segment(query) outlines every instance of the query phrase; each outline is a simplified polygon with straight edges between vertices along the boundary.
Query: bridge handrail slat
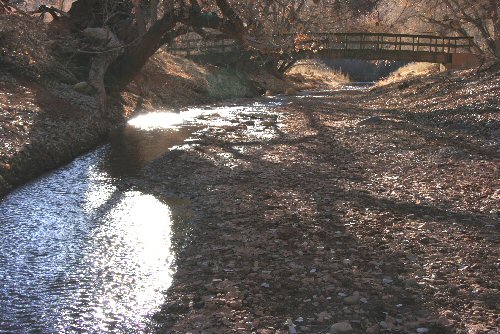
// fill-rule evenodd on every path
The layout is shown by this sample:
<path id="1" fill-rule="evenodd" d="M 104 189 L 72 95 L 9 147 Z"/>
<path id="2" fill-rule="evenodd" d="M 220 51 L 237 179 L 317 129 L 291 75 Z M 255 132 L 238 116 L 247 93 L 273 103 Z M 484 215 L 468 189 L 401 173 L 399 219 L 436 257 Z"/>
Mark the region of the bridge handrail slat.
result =
<path id="1" fill-rule="evenodd" d="M 411 38 L 415 37 L 437 39 L 442 39 L 442 38 L 454 40 L 472 40 L 475 38 L 468 36 L 442 36 L 423 34 L 406 34 L 384 33 L 358 32 L 334 33 L 326 33 L 312 32 L 310 33 L 306 33 L 303 35 L 308 35 L 339 36 L 345 36 L 343 35 L 352 36 L 373 36 L 394 37 L 398 37 Z M 296 36 L 299 34 L 293 33 L 286 33 L 276 36 Z"/>

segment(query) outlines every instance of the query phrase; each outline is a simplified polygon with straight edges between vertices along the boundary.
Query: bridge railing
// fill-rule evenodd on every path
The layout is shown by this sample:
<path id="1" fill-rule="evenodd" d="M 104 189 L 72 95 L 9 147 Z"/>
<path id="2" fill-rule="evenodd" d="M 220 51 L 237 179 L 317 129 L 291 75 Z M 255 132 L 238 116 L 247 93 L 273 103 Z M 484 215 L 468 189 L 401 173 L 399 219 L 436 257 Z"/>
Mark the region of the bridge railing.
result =
<path id="1" fill-rule="evenodd" d="M 293 44 L 296 51 L 329 49 L 340 50 L 384 50 L 443 53 L 450 53 L 469 52 L 473 44 L 473 37 L 444 37 L 432 35 L 392 34 L 386 33 L 308 33 L 306 34 L 286 34 L 278 36 L 276 40 L 285 47 Z"/>
<path id="2" fill-rule="evenodd" d="M 175 55 L 184 56 L 192 56 L 201 55 L 209 53 L 231 53 L 239 50 L 238 44 L 233 40 L 228 39 L 210 40 L 204 39 L 198 38 L 200 39 L 186 39 L 179 43 L 175 43 L 166 47 L 167 51 Z"/>
<path id="3" fill-rule="evenodd" d="M 275 35 L 264 52 L 287 54 L 295 52 L 315 52 L 321 50 L 340 50 L 351 51 L 355 50 L 380 51 L 404 51 L 434 53 L 444 53 L 449 54 L 453 53 L 470 52 L 474 42 L 472 37 L 445 37 L 429 35 L 396 34 L 384 33 L 307 33 L 303 34 L 287 34 Z M 239 50 L 239 46 L 234 40 L 226 39 L 218 39 L 186 38 L 175 44 L 168 46 L 167 50 L 171 53 L 183 56 L 193 56 L 211 53 L 232 53 Z"/>

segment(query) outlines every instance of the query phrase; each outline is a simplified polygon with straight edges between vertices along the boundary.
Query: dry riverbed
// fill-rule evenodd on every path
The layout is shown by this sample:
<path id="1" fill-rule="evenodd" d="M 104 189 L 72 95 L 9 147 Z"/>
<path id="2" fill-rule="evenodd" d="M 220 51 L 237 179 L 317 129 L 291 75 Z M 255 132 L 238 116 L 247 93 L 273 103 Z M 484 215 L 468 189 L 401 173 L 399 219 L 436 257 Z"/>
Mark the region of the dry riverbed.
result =
<path id="1" fill-rule="evenodd" d="M 163 309 L 155 318 L 162 333 L 288 333 L 292 322 L 298 333 L 354 332 L 363 333 L 498 333 L 500 324 L 499 295 L 500 254 L 499 250 L 500 82 L 498 72 L 482 73 L 466 72 L 459 75 L 443 74 L 367 91 L 340 91 L 325 95 L 297 97 L 277 109 L 280 116 L 275 124 L 268 122 L 262 132 L 268 136 L 256 136 L 253 122 L 248 121 L 222 128 L 208 128 L 193 142 L 169 153 L 149 166 L 138 185 L 158 195 L 190 198 L 196 214 L 189 231 L 174 231 L 187 237 L 177 255 L 177 270 Z"/>

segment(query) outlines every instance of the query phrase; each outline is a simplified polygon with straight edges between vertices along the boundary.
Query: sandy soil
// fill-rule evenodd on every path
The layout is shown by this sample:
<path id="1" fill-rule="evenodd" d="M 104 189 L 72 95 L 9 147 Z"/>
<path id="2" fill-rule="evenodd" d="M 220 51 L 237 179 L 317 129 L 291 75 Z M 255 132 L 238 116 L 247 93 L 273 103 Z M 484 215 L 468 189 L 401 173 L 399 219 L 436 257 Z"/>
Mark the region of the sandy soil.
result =
<path id="1" fill-rule="evenodd" d="M 254 137 L 251 122 L 224 128 L 212 128 L 200 135 L 196 142 L 173 151 L 150 165 L 137 185 L 159 196 L 189 198 L 197 215 L 188 228 L 174 225 L 174 237 L 178 241 L 177 270 L 163 309 L 155 317 L 158 331 L 168 333 L 302 333 L 350 332 L 361 333 L 498 333 L 500 324 L 499 261 L 500 77 L 496 71 L 477 75 L 472 71 L 413 79 L 406 83 L 363 91 L 343 91 L 330 94 L 291 99 L 291 103 L 279 108 L 282 126 L 270 124 L 268 129 L 275 137 L 266 139 Z M 297 326 L 292 330 L 285 323 L 289 318 Z"/>

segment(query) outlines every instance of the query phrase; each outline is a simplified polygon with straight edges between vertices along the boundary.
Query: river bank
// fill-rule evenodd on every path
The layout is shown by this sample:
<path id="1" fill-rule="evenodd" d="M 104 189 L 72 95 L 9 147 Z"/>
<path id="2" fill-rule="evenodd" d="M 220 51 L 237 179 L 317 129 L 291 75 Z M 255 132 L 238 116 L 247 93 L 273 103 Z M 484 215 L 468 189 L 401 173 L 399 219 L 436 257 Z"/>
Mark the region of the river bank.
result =
<path id="1" fill-rule="evenodd" d="M 150 59 L 141 73 L 120 96 L 109 96 L 106 113 L 99 113 L 95 98 L 84 90 L 79 90 L 74 78 L 66 80 L 45 79 L 41 77 L 37 79 L 10 71 L 0 72 L 0 136 L 2 144 L 0 148 L 0 198 L 16 186 L 57 167 L 94 148 L 105 140 L 110 132 L 119 127 L 133 114 L 155 110 L 170 110 L 174 113 L 187 106 L 200 105 L 231 99 L 257 96 L 267 89 L 277 92 L 283 92 L 291 87 L 293 91 L 307 85 L 311 85 L 310 81 L 296 82 L 277 78 L 267 73 L 258 71 L 250 75 L 235 69 L 199 65 L 183 58 L 170 55 L 161 51 Z"/>
<path id="2" fill-rule="evenodd" d="M 272 136 L 257 137 L 251 122 L 209 129 L 196 136 L 190 145 L 184 145 L 150 164 L 136 186 L 160 198 L 171 196 L 190 199 L 196 216 L 176 257 L 177 269 L 163 309 L 156 317 L 157 330 L 169 333 L 289 333 L 288 320 L 294 323 L 298 333 L 354 332 L 359 333 L 497 333 L 499 329 L 499 251 L 498 208 L 500 77 L 497 70 L 479 74 L 472 71 L 417 77 L 405 82 L 363 91 L 347 90 L 296 97 L 274 111 L 280 114 L 281 123 L 267 124 Z"/>

